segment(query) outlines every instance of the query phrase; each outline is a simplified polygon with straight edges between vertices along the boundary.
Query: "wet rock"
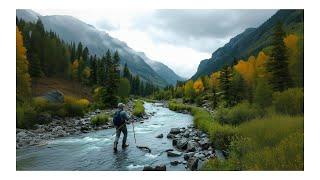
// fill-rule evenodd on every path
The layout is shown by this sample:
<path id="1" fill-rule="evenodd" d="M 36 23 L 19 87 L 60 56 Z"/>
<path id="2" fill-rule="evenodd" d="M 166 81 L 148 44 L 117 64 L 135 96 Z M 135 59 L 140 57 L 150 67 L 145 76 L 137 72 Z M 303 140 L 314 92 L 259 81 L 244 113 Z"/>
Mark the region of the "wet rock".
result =
<path id="1" fill-rule="evenodd" d="M 182 155 L 182 153 L 177 151 L 168 151 L 167 154 L 168 157 L 177 157 Z"/>
<path id="2" fill-rule="evenodd" d="M 158 165 L 153 169 L 156 171 L 166 171 L 166 165 Z"/>
<path id="3" fill-rule="evenodd" d="M 173 166 L 177 166 L 180 162 L 176 160 L 172 161 L 169 163 Z"/>
<path id="4" fill-rule="evenodd" d="M 156 169 L 151 166 L 144 166 L 143 171 L 154 171 Z"/>
<path id="5" fill-rule="evenodd" d="M 163 134 L 162 133 L 158 135 L 157 134 L 156 138 L 163 138 Z"/>
<path id="6" fill-rule="evenodd" d="M 210 144 L 210 140 L 208 138 L 204 138 L 199 141 L 199 144 L 203 150 L 204 148 L 205 150 L 209 148 Z"/>
<path id="7" fill-rule="evenodd" d="M 195 153 L 194 152 L 191 152 L 184 154 L 184 160 L 189 160 Z"/>
<path id="8" fill-rule="evenodd" d="M 170 133 L 171 134 L 179 134 L 180 133 L 180 129 L 178 128 L 171 128 Z"/>
<path id="9" fill-rule="evenodd" d="M 167 135 L 168 140 L 169 139 L 175 138 L 173 137 L 176 136 L 170 133 Z"/>
<path id="10" fill-rule="evenodd" d="M 172 145 L 175 146 L 177 145 L 177 141 L 179 141 L 177 139 L 173 139 L 172 141 Z"/>
<path id="11" fill-rule="evenodd" d="M 101 110 L 100 109 L 96 109 L 94 112 L 97 114 L 101 113 Z"/>
<path id="12" fill-rule="evenodd" d="M 189 159 L 187 165 L 188 168 L 192 171 L 197 170 L 198 166 L 199 159 L 195 157 L 193 157 Z"/>
<path id="13" fill-rule="evenodd" d="M 185 138 L 181 138 L 183 139 L 179 139 L 177 142 L 176 147 L 181 150 L 186 150 L 187 148 L 188 140 Z"/>
<path id="14" fill-rule="evenodd" d="M 197 143 L 194 141 L 190 141 L 187 143 L 187 147 L 186 151 L 189 152 L 195 152 L 196 151 Z"/>
<path id="15" fill-rule="evenodd" d="M 165 152 L 174 151 L 174 149 L 166 149 Z"/>

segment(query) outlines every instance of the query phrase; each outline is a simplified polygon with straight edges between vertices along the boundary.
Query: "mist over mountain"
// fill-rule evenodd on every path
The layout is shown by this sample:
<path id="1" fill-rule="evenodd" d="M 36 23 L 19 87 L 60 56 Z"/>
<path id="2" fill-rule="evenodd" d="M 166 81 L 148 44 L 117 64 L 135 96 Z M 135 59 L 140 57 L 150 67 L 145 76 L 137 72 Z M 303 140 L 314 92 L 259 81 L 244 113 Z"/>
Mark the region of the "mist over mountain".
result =
<path id="1" fill-rule="evenodd" d="M 175 72 L 162 63 L 152 60 L 147 57 L 143 54 L 143 57 L 140 56 L 142 55 L 131 48 L 124 42 L 112 37 L 107 33 L 103 31 L 98 30 L 93 26 L 86 23 L 78 19 L 71 16 L 63 15 L 59 15 L 43 16 L 31 10 L 24 10 L 20 9 L 15 11 L 18 18 L 22 18 L 26 21 L 36 22 L 40 18 L 46 30 L 55 32 L 61 38 L 67 42 L 74 42 L 76 43 L 81 42 L 85 46 L 89 47 L 90 54 L 94 54 L 101 56 L 105 54 L 108 49 L 119 52 L 121 61 L 120 60 L 121 67 L 126 63 L 134 75 L 139 75 L 142 80 L 150 82 L 161 87 L 163 87 L 170 84 L 174 85 L 177 80 L 184 80 L 174 73 Z M 153 62 L 152 67 L 150 66 L 150 62 Z"/>

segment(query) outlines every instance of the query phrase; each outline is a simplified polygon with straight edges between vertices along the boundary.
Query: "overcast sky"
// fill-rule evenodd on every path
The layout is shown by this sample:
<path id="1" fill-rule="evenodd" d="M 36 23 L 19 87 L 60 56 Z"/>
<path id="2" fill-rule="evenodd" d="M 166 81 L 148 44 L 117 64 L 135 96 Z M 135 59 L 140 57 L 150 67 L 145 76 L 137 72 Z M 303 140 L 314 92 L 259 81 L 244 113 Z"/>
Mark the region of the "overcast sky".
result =
<path id="1" fill-rule="evenodd" d="M 142 51 L 150 58 L 154 60 L 160 61 L 172 68 L 178 75 L 189 78 L 195 73 L 201 60 L 209 58 L 214 51 L 225 44 L 233 37 L 250 27 L 257 27 L 273 15 L 277 10 L 149 10 L 139 9 L 135 10 L 131 9 L 104 9 L 68 10 L 40 10 L 36 9 L 34 10 L 42 15 L 71 15 L 108 33 L 112 36 L 126 42 L 129 46 L 137 51 Z"/>

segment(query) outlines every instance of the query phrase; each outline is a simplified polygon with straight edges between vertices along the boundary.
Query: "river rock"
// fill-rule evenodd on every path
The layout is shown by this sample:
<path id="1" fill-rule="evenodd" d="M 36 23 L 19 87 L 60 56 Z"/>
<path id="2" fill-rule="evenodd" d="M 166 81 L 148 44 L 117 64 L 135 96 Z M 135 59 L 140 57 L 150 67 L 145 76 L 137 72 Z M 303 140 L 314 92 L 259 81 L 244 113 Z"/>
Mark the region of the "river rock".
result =
<path id="1" fill-rule="evenodd" d="M 154 168 L 153 167 L 148 165 L 149 166 L 144 166 L 143 171 L 154 171 L 156 169 Z"/>
<path id="2" fill-rule="evenodd" d="M 181 138 L 183 139 L 179 139 L 177 142 L 176 147 L 181 150 L 186 150 L 187 148 L 188 140 L 185 138 Z"/>
<path id="3" fill-rule="evenodd" d="M 179 134 L 180 133 L 180 129 L 178 128 L 171 128 L 170 133 L 171 134 Z"/>
<path id="4" fill-rule="evenodd" d="M 196 151 L 197 143 L 194 141 L 188 141 L 187 145 L 187 149 L 185 150 L 188 152 L 192 152 Z"/>
<path id="5" fill-rule="evenodd" d="M 209 148 L 210 144 L 210 140 L 208 138 L 204 138 L 199 141 L 199 144 L 203 150 L 204 148 L 205 150 Z"/>
<path id="6" fill-rule="evenodd" d="M 53 90 L 48 92 L 42 97 L 44 98 L 51 103 L 63 103 L 64 101 L 64 95 L 61 91 L 57 90 Z"/>
<path id="7" fill-rule="evenodd" d="M 182 153 L 177 151 L 168 151 L 167 154 L 168 157 L 177 157 L 182 155 Z"/>
<path id="8" fill-rule="evenodd" d="M 169 163 L 173 166 L 175 166 L 179 164 L 180 162 L 176 160 L 172 161 Z"/>
<path id="9" fill-rule="evenodd" d="M 167 135 L 168 140 L 169 139 L 175 138 L 174 137 L 175 135 L 170 133 Z"/>
<path id="10" fill-rule="evenodd" d="M 195 153 L 194 152 L 191 152 L 184 154 L 184 160 L 189 160 Z"/>
<path id="11" fill-rule="evenodd" d="M 174 149 L 166 149 L 165 152 L 174 151 Z"/>
<path id="12" fill-rule="evenodd" d="M 192 171 L 197 170 L 198 166 L 199 159 L 195 157 L 193 157 L 189 159 L 187 165 L 188 168 Z"/>
<path id="13" fill-rule="evenodd" d="M 156 171 L 166 171 L 166 165 L 158 165 L 153 169 Z"/>
<path id="14" fill-rule="evenodd" d="M 156 138 L 163 138 L 163 134 L 162 133 L 158 135 L 157 134 Z"/>
<path id="15" fill-rule="evenodd" d="M 177 139 L 173 139 L 172 141 L 172 145 L 175 146 L 177 145 L 177 141 L 179 141 Z"/>

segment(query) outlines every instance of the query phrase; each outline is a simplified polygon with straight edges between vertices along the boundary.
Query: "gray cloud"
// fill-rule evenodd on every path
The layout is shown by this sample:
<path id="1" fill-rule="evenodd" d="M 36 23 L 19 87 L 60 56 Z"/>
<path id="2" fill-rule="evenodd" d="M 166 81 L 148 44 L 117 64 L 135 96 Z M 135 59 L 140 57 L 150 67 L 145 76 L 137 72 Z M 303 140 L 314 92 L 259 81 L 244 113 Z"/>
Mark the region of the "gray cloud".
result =
<path id="1" fill-rule="evenodd" d="M 273 15 L 277 10 L 158 10 L 148 16 L 140 17 L 134 20 L 133 28 L 139 29 L 148 32 L 155 42 L 164 42 L 180 46 L 185 46 L 190 47 L 202 52 L 211 52 L 224 44 L 232 37 L 242 32 L 247 28 L 252 27 L 257 27 Z"/>
<path id="2" fill-rule="evenodd" d="M 119 28 L 119 26 L 116 26 L 112 24 L 106 20 L 104 19 L 100 19 L 102 20 L 99 20 L 95 23 L 98 29 L 99 28 L 107 31 L 118 30 Z"/>

